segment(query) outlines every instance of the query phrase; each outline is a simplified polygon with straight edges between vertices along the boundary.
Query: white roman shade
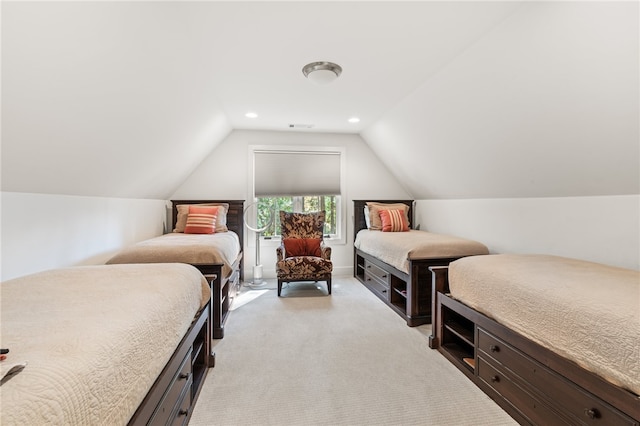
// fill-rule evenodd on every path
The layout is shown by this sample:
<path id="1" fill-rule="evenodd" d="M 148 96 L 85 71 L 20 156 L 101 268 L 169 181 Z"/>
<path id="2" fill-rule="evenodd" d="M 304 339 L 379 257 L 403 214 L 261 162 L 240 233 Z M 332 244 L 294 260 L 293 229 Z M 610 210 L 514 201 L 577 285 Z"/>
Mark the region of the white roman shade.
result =
<path id="1" fill-rule="evenodd" d="M 255 150 L 254 155 L 254 185 L 256 197 L 281 196 L 330 195 L 340 195 L 341 152 L 331 151 Z"/>

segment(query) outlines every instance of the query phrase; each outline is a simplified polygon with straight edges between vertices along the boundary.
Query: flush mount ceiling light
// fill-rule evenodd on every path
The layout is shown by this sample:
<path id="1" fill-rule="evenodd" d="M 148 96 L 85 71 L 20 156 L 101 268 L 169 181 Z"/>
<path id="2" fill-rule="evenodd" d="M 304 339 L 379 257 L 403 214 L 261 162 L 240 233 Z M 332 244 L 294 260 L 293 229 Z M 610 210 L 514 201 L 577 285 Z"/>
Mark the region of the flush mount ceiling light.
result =
<path id="1" fill-rule="evenodd" d="M 245 117 L 250 118 L 256 118 L 258 117 L 257 113 L 253 112 L 247 112 L 245 115 Z"/>
<path id="2" fill-rule="evenodd" d="M 325 85 L 335 80 L 342 73 L 342 68 L 337 64 L 330 62 L 323 61 L 321 62 L 313 62 L 308 64 L 303 67 L 302 71 L 305 76 L 306 77 L 313 82 L 320 85 Z"/>
<path id="3" fill-rule="evenodd" d="M 357 117 L 352 117 L 348 119 L 348 122 L 351 123 L 356 123 L 360 122 L 360 119 Z"/>

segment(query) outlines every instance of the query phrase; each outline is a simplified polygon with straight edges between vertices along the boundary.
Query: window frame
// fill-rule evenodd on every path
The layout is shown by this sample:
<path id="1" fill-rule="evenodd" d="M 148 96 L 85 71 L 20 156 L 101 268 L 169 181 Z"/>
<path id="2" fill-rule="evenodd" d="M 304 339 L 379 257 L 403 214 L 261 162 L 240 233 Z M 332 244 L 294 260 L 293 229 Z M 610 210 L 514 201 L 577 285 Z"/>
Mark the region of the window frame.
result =
<path id="1" fill-rule="evenodd" d="M 255 151 L 281 151 L 285 152 L 298 151 L 311 153 L 318 152 L 316 153 L 337 152 L 340 156 L 340 194 L 335 194 L 336 198 L 336 235 L 324 239 L 332 244 L 346 244 L 346 217 L 347 213 L 346 204 L 346 150 L 344 147 L 322 146 L 275 145 L 249 145 L 248 150 L 248 156 L 250 165 L 248 168 L 249 173 L 248 180 L 248 192 L 250 200 L 245 204 L 245 208 L 249 205 L 258 201 L 258 199 L 255 194 Z M 275 246 L 280 244 L 281 240 L 280 236 L 268 237 L 261 237 L 261 242 L 268 246 L 273 245 Z M 253 240 L 250 238 L 249 243 Z"/>
<path id="2" fill-rule="evenodd" d="M 339 223 L 341 203 L 341 197 L 338 195 L 315 195 L 293 196 L 286 196 L 262 197 L 256 197 L 256 201 L 263 199 L 291 198 L 292 212 L 303 212 L 304 198 L 318 198 L 318 201 L 327 201 L 322 198 L 334 198 L 335 210 L 335 214 L 333 217 L 333 227 L 334 233 L 324 233 L 325 240 L 338 240 L 341 234 L 340 223 Z M 275 222 L 277 222 L 279 218 L 277 216 L 277 212 L 283 208 L 279 208 L 274 211 L 273 229 L 274 233 L 278 233 L 279 231 L 278 227 Z M 262 236 L 263 241 L 264 240 L 280 239 L 280 235 L 274 235 Z M 330 215 L 326 208 L 324 210 L 328 212 L 327 216 L 331 216 Z"/>

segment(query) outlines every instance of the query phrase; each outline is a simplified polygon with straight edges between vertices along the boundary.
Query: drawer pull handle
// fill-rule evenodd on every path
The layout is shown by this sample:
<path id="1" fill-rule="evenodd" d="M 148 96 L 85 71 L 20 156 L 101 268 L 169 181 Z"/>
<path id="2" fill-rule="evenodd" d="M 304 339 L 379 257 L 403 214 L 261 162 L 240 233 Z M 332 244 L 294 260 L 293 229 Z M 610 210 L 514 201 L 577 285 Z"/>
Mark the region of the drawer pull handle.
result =
<path id="1" fill-rule="evenodd" d="M 387 275 L 385 274 L 381 276 L 383 277 L 381 278 L 387 278 Z"/>
<path id="2" fill-rule="evenodd" d="M 179 416 L 186 416 L 188 414 L 188 410 L 182 409 L 180 409 L 178 413 Z"/>
<path id="3" fill-rule="evenodd" d="M 190 375 L 189 373 L 183 373 L 179 375 L 179 378 L 182 379 L 188 379 Z"/>
<path id="4" fill-rule="evenodd" d="M 369 265 L 367 265 L 367 268 L 369 269 L 372 267 Z"/>
<path id="5" fill-rule="evenodd" d="M 385 289 L 381 291 L 383 292 L 381 293 L 385 293 L 388 291 Z"/>
<path id="6" fill-rule="evenodd" d="M 490 345 L 489 349 L 490 349 L 491 352 L 496 353 L 500 351 L 500 348 L 498 346 L 494 345 Z"/>
<path id="7" fill-rule="evenodd" d="M 599 413 L 597 409 L 592 408 L 590 409 L 585 409 L 584 412 L 586 416 L 593 420 L 593 419 L 598 418 L 600 417 Z"/>
<path id="8" fill-rule="evenodd" d="M 371 281 L 371 278 L 367 278 L 367 281 Z"/>
<path id="9" fill-rule="evenodd" d="M 490 379 L 492 383 L 496 383 L 500 382 L 500 380 L 499 376 L 495 375 L 490 378 Z"/>

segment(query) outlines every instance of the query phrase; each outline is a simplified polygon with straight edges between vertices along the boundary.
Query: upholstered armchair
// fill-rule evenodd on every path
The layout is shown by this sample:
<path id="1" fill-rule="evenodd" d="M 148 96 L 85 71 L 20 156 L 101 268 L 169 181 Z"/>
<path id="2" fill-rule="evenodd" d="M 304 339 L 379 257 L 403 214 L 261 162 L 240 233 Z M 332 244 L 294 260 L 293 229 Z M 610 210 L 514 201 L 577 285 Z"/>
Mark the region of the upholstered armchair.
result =
<path id="1" fill-rule="evenodd" d="M 282 243 L 276 250 L 277 257 L 276 268 L 278 283 L 278 296 L 281 296 L 282 286 L 284 282 L 313 281 L 326 281 L 329 295 L 331 292 L 331 277 L 332 271 L 331 248 L 324 245 L 323 234 L 325 219 L 325 211 L 310 213 L 292 213 L 280 211 L 280 219 Z"/>

